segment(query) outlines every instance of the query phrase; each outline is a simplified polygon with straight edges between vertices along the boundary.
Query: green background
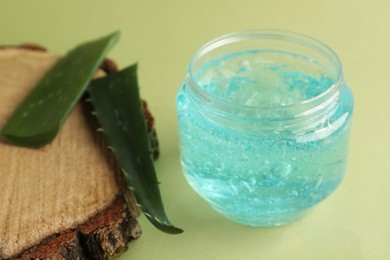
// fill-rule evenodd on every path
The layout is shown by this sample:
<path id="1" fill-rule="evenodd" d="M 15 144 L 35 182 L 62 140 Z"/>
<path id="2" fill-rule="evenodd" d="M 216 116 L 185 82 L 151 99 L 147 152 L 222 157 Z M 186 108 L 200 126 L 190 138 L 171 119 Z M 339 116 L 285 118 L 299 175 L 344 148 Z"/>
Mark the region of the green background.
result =
<path id="1" fill-rule="evenodd" d="M 122 32 L 121 40 L 109 54 L 122 67 L 139 61 L 139 78 L 142 96 L 147 100 L 155 117 L 161 146 L 162 155 L 156 165 L 161 183 L 161 189 L 168 214 L 172 222 L 186 230 L 183 234 L 174 236 L 161 233 L 148 223 L 142 215 L 139 220 L 143 230 L 141 238 L 129 244 L 129 250 L 120 259 L 332 259 L 388 259 L 390 252 L 390 191 L 389 187 L 390 175 L 389 151 L 390 111 L 389 107 L 390 83 L 389 77 L 390 65 L 390 1 L 384 0 L 361 1 L 357 0 L 299 0 L 295 1 L 279 0 L 250 0 L 230 1 L 215 0 L 181 1 L 69 0 L 65 1 L 33 0 L 0 0 L 0 44 L 17 44 L 27 42 L 40 43 L 56 53 L 62 54 L 77 44 L 118 30 Z M 233 223 L 217 214 L 191 190 L 181 173 L 178 151 L 177 123 L 175 109 L 175 94 L 185 76 L 187 64 L 193 52 L 208 40 L 228 32 L 255 28 L 268 28 L 289 30 L 308 34 L 330 45 L 342 59 L 345 77 L 354 92 L 356 102 L 347 174 L 339 189 L 301 221 L 281 228 L 250 228 Z"/>

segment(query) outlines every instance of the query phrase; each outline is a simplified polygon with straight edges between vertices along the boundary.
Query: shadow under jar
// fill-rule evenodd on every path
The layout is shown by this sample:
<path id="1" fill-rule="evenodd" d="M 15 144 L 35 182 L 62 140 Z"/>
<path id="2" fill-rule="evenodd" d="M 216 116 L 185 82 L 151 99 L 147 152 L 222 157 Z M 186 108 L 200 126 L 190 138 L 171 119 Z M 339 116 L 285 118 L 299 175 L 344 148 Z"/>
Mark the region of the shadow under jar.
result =
<path id="1" fill-rule="evenodd" d="M 341 64 L 336 54 L 323 43 L 304 35 L 282 31 L 259 30 L 228 34 L 210 41 L 196 52 L 189 64 L 187 76 L 178 93 L 176 102 L 179 125 L 180 151 L 182 165 L 185 176 L 192 188 L 216 210 L 231 220 L 250 226 L 276 226 L 286 224 L 303 217 L 307 211 L 330 195 L 340 183 L 345 173 L 351 119 L 353 107 L 353 97 L 343 78 Z"/>

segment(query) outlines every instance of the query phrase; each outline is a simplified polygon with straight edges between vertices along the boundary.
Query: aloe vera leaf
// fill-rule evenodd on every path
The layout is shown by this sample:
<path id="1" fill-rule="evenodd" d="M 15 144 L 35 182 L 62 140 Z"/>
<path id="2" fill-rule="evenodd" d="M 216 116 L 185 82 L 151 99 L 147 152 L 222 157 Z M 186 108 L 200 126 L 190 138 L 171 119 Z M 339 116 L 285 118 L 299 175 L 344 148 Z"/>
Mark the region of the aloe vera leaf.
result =
<path id="1" fill-rule="evenodd" d="M 11 143 L 22 146 L 31 147 L 38 147 L 43 146 L 51 142 L 55 137 L 71 111 L 85 90 L 108 51 L 117 41 L 119 37 L 119 31 L 102 38 L 80 45 L 72 50 L 54 65 L 37 84 L 15 111 L 1 131 L 2 136 Z"/>
<path id="2" fill-rule="evenodd" d="M 89 87 L 90 98 L 102 130 L 126 178 L 129 187 L 134 193 L 139 204 L 148 220 L 156 227 L 162 231 L 172 234 L 182 233 L 182 230 L 172 225 L 166 215 L 163 205 L 153 162 L 153 156 L 148 137 L 142 102 L 139 95 L 137 79 L 137 66 L 133 65 L 123 70 L 110 74 L 105 78 L 94 80 Z"/>

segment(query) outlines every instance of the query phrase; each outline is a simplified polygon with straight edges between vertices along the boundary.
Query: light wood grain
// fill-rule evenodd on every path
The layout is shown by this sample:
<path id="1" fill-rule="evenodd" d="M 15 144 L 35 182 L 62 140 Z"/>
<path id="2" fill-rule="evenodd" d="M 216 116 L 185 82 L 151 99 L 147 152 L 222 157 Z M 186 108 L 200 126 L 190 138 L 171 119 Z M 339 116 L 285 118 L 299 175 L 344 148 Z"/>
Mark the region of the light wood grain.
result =
<path id="1" fill-rule="evenodd" d="M 17 147 L 0 140 L 0 259 L 18 255 L 25 249 L 37 244 L 43 239 L 51 235 L 76 226 L 108 206 L 119 192 L 119 187 L 114 173 L 116 169 L 114 164 L 104 156 L 107 152 L 95 139 L 99 138 L 92 130 L 87 121 L 85 108 L 79 103 L 71 114 L 53 143 L 40 149 L 33 149 Z M 0 49 L 0 128 L 32 87 L 57 60 L 58 56 L 42 52 L 35 52 L 18 49 Z"/>

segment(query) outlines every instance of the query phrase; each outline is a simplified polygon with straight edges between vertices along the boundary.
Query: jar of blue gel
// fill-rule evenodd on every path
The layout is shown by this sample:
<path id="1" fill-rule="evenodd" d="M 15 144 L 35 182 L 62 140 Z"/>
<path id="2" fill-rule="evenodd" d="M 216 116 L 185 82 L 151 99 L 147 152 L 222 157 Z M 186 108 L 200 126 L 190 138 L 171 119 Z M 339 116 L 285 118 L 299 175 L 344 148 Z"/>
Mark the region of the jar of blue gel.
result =
<path id="1" fill-rule="evenodd" d="M 231 220 L 250 226 L 276 226 L 286 224 L 301 218 L 307 211 L 330 195 L 338 187 L 345 173 L 353 103 L 351 91 L 344 80 L 339 58 L 329 47 L 319 41 L 304 35 L 282 31 L 259 30 L 228 34 L 208 42 L 195 53 L 189 64 L 186 78 L 179 90 L 176 103 L 178 116 L 181 160 L 185 176 L 192 188 L 216 210 Z"/>

